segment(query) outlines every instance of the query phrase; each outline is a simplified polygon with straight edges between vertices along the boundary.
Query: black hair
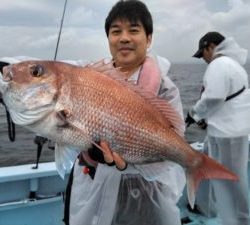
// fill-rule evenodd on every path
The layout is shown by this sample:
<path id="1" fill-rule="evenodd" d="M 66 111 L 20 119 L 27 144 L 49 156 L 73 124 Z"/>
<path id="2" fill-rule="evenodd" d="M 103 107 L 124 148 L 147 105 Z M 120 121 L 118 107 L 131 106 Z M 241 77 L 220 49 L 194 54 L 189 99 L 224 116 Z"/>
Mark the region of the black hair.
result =
<path id="1" fill-rule="evenodd" d="M 120 0 L 113 6 L 108 15 L 105 21 L 105 31 L 107 36 L 108 36 L 111 24 L 116 20 L 119 19 L 125 19 L 129 21 L 130 23 L 134 23 L 141 22 L 144 28 L 145 32 L 147 36 L 153 33 L 153 22 L 151 14 L 148 9 L 146 5 L 142 2 L 137 0 Z"/>

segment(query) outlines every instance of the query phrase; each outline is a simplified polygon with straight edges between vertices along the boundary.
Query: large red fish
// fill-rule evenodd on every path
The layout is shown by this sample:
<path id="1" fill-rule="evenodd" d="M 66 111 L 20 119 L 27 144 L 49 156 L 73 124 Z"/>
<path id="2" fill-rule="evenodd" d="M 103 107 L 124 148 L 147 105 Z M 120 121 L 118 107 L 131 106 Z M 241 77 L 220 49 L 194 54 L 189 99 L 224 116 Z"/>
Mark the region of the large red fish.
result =
<path id="1" fill-rule="evenodd" d="M 181 165 L 186 171 L 189 201 L 193 206 L 195 191 L 202 179 L 218 178 L 222 179 L 237 180 L 237 176 L 211 158 L 194 150 L 179 133 L 182 120 L 172 107 L 164 100 L 158 98 L 140 88 L 125 81 L 114 71 L 108 75 L 96 71 L 90 68 L 84 68 L 60 62 L 48 61 L 27 61 L 5 67 L 0 84 L 0 90 L 14 122 L 24 126 L 43 136 L 53 140 L 61 145 L 73 145 L 82 148 L 88 143 L 96 143 L 101 140 L 108 142 L 112 150 L 117 152 L 128 162 L 138 164 L 171 160 Z"/>

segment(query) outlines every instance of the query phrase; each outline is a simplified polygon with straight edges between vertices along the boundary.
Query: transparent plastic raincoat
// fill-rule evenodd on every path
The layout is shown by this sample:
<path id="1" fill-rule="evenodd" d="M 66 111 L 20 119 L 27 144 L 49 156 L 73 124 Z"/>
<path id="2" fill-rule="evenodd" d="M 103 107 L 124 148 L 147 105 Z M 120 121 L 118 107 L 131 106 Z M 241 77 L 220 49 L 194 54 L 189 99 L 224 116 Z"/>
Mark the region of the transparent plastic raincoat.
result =
<path id="1" fill-rule="evenodd" d="M 82 172 L 83 167 L 76 162 L 74 166 L 73 180 L 70 203 L 70 225 L 135 225 L 139 224 L 144 225 L 181 225 L 179 208 L 176 205 L 182 193 L 185 183 L 185 177 L 183 169 L 178 165 L 169 161 L 164 162 L 151 164 L 141 166 L 129 164 L 125 171 L 119 171 L 114 167 L 110 167 L 105 164 L 98 164 L 94 179 L 92 179 L 89 175 Z M 159 95 L 169 101 L 178 111 L 182 115 L 182 107 L 178 90 L 171 80 L 166 76 L 169 69 L 170 64 L 165 58 L 157 57 L 157 61 L 161 72 L 161 82 Z M 130 79 L 136 82 L 140 72 L 140 68 Z"/>

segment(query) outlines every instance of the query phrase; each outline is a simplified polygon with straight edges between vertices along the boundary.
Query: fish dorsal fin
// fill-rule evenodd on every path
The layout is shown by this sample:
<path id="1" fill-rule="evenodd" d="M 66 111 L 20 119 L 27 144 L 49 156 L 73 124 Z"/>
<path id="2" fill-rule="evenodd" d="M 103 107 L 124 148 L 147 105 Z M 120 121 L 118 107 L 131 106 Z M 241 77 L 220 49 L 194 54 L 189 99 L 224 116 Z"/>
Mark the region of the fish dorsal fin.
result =
<path id="1" fill-rule="evenodd" d="M 131 88 L 138 94 L 142 97 L 154 107 L 155 107 L 155 109 L 159 111 L 168 122 L 170 122 L 171 126 L 175 132 L 182 136 L 184 135 L 184 123 L 182 118 L 179 113 L 175 110 L 171 104 L 164 99 L 162 99 L 157 96 L 156 96 L 150 92 L 145 91 L 140 85 L 134 86 L 130 84 Z"/>
<path id="2" fill-rule="evenodd" d="M 145 87 L 146 89 L 148 85 L 143 85 L 147 82 L 142 82 L 138 84 L 137 85 L 127 81 L 124 77 L 122 72 L 118 69 L 113 67 L 113 64 L 109 63 L 109 65 L 104 65 L 104 63 L 98 62 L 99 64 L 94 67 L 95 66 L 90 66 L 89 68 L 102 73 L 117 81 L 124 86 L 132 90 L 139 95 L 155 108 L 158 112 L 160 112 L 166 121 L 167 122 L 168 121 L 175 132 L 182 136 L 184 135 L 184 128 L 185 128 L 183 120 L 179 113 L 173 108 L 173 106 L 164 99 L 159 98 L 154 92 L 153 94 L 153 88 L 149 89 L 152 91 L 145 90 Z M 153 68 L 149 71 L 152 73 L 151 76 L 155 76 Z"/>
<path id="3" fill-rule="evenodd" d="M 113 61 L 111 61 L 107 63 L 105 63 L 105 60 L 101 60 L 99 61 L 94 63 L 88 64 L 84 67 L 87 68 L 89 68 L 101 73 L 108 75 L 111 73 L 118 72 L 119 70 L 119 68 L 115 68 L 113 65 Z"/>

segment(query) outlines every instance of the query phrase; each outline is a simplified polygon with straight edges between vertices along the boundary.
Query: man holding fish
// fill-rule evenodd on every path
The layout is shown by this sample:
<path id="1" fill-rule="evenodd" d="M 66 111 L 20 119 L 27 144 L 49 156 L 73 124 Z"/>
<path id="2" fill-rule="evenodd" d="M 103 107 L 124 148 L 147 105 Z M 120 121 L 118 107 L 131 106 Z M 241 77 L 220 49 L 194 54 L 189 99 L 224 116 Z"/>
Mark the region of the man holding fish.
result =
<path id="1" fill-rule="evenodd" d="M 78 153 L 67 190 L 68 195 L 67 202 L 65 222 L 73 225 L 92 224 L 101 225 L 136 224 L 150 225 L 154 224 L 163 225 L 181 225 L 179 208 L 176 206 L 185 185 L 184 167 L 186 173 L 188 196 L 191 206 L 194 204 L 195 194 L 201 179 L 217 178 L 237 180 L 237 176 L 217 162 L 194 150 L 183 138 L 184 126 L 181 103 L 178 89 L 167 76 L 169 61 L 159 56 L 153 56 L 147 53 L 152 40 L 153 27 L 151 15 L 144 3 L 134 0 L 118 1 L 111 10 L 106 19 L 105 28 L 113 61 L 109 63 L 102 62 L 84 67 L 75 66 L 61 62 L 47 61 L 28 61 L 12 65 L 3 69 L 3 74 L 0 80 L 0 90 L 14 122 L 24 126 L 43 136 L 56 141 L 56 162 L 59 173 L 63 176 L 65 169 L 70 168 Z"/>
<path id="2" fill-rule="evenodd" d="M 183 171 L 178 165 L 171 162 L 166 162 L 151 164 L 141 168 L 142 172 L 134 167 L 133 164 L 126 165 L 125 161 L 116 153 L 107 148 L 107 143 L 102 142 L 102 146 L 105 151 L 104 158 L 107 164 L 98 164 L 93 181 L 89 175 L 82 174 L 82 166 L 77 162 L 74 167 L 74 176 L 71 189 L 70 212 L 69 224 L 76 225 L 85 224 L 116 225 L 120 224 L 133 225 L 142 224 L 177 225 L 181 225 L 180 212 L 176 205 L 180 197 L 185 184 L 185 179 Z M 170 102 L 179 113 L 182 119 L 182 109 L 178 89 L 166 75 L 170 65 L 168 60 L 160 57 L 154 58 L 150 56 L 147 57 L 147 50 L 151 44 L 153 29 L 152 19 L 150 13 L 144 4 L 139 1 L 119 1 L 111 10 L 106 20 L 105 27 L 114 66 L 119 68 L 123 73 L 122 77 L 130 82 L 139 84 L 149 90 Z M 99 154 L 95 148 L 88 151 L 92 158 L 102 161 L 95 155 Z M 156 78 L 150 82 L 145 81 L 147 75 L 151 75 L 151 72 L 155 73 Z M 114 160 L 116 167 L 108 167 Z M 102 181 L 101 187 L 95 184 Z M 89 171 L 94 171 L 90 166 Z M 100 203 L 97 208 L 96 202 Z"/>
<path id="3" fill-rule="evenodd" d="M 135 225 L 141 224 L 148 225 L 156 224 L 161 225 L 181 225 L 179 208 L 176 206 L 185 185 L 185 177 L 182 167 L 170 161 L 158 162 L 147 165 L 136 166 L 131 163 L 126 163 L 120 155 L 110 150 L 108 140 L 99 140 L 98 145 L 100 145 L 103 153 L 93 145 L 87 145 L 74 164 L 67 190 L 69 194 L 66 198 L 65 218 L 65 223 L 73 225 L 91 224 L 108 225 L 128 224 Z M 171 104 L 178 114 L 179 133 L 183 136 L 183 122 L 182 107 L 178 89 L 167 76 L 170 64 L 167 59 L 157 56 L 152 56 L 146 53 L 152 42 L 153 24 L 151 15 L 143 2 L 131 0 L 132 1 L 119 1 L 111 10 L 106 20 L 105 28 L 112 57 L 112 65 L 108 59 L 87 67 L 96 68 L 100 71 L 112 70 L 113 66 L 120 69 L 119 78 L 135 84 L 150 92 L 150 96 L 158 95 Z M 57 166 L 61 175 L 64 173 L 64 168 L 68 168 L 72 165 L 66 161 L 75 160 L 76 156 L 75 152 L 72 148 L 68 151 L 66 160 L 62 153 L 64 149 L 56 146 L 56 154 Z M 43 76 L 43 68 L 39 66 L 30 68 L 34 77 Z M 18 115 L 13 112 L 12 116 L 20 122 Z M 26 119 L 22 117 L 22 125 L 26 124 Z M 146 136 L 140 141 L 148 142 Z M 41 110 L 38 115 L 42 115 L 45 111 Z M 17 63 L 19 59 L 15 60 L 9 63 Z M 62 121 L 62 127 L 67 125 Z M 7 74 L 4 79 L 9 79 Z M 53 93 L 53 88 L 49 91 Z M 47 126 L 49 130 L 54 130 Z M 62 112 L 61 116 L 66 115 Z"/>

